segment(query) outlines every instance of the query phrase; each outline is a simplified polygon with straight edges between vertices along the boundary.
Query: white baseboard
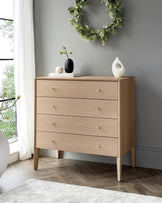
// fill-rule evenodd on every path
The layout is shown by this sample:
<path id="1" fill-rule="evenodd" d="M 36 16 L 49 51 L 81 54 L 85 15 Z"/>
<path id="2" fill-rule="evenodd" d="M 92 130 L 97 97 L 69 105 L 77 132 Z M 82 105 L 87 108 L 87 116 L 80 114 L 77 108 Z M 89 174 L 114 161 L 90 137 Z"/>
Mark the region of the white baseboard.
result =
<path id="1" fill-rule="evenodd" d="M 149 168 L 158 169 L 162 169 L 162 148 L 157 147 L 139 146 L 136 149 L 136 166 L 138 167 Z M 116 162 L 116 158 L 105 156 L 94 155 L 78 153 L 66 152 L 61 152 L 61 157 L 68 159 L 72 159 L 89 161 L 98 162 L 115 164 Z M 42 150 L 41 148 L 40 153 L 41 155 L 55 157 L 55 151 L 53 150 Z M 130 153 L 129 152 L 123 156 L 123 162 L 122 160 L 123 165 L 131 165 L 130 157 Z"/>
<path id="2" fill-rule="evenodd" d="M 15 162 L 19 160 L 19 154 L 20 153 L 16 152 L 11 154 L 10 153 L 9 160 L 8 164 L 10 164 Z"/>
<path id="3" fill-rule="evenodd" d="M 144 146 L 140 146 L 138 147 L 137 148 L 137 154 L 136 152 L 137 159 L 137 163 L 136 163 L 138 167 L 151 168 L 158 169 L 162 169 L 162 148 L 160 147 L 152 147 Z"/>

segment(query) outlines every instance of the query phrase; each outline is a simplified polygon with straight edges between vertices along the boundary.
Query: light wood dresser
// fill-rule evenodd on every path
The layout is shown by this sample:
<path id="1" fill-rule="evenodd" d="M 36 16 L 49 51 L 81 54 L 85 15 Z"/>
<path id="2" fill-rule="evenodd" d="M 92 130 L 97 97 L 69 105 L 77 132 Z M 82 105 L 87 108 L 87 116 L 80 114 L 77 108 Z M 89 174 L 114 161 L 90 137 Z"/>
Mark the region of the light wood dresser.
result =
<path id="1" fill-rule="evenodd" d="M 131 151 L 132 167 L 135 167 L 135 77 L 125 77 L 119 78 L 99 76 L 83 76 L 85 77 L 66 78 L 39 77 L 35 79 L 35 141 L 34 164 L 34 169 L 38 170 L 39 148 L 57 150 L 57 158 L 59 158 L 59 151 L 67 151 L 109 156 L 116 157 L 117 161 L 117 178 L 119 182 L 121 179 L 122 156 L 130 150 Z"/>

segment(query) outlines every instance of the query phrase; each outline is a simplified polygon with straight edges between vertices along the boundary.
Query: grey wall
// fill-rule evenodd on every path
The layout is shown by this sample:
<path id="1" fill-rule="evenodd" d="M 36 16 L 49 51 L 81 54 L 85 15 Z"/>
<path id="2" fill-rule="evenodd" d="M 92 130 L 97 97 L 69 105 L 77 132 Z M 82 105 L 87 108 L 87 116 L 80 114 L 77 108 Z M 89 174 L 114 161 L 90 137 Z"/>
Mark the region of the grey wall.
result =
<path id="1" fill-rule="evenodd" d="M 47 76 L 49 72 L 53 72 L 55 67 L 64 63 L 65 57 L 59 55 L 63 45 L 67 47 L 69 51 L 73 51 L 72 57 L 75 63 L 75 71 L 80 72 L 86 75 L 112 75 L 111 69 L 111 65 L 115 57 L 118 56 L 126 67 L 126 75 L 136 77 L 136 127 L 137 135 L 136 139 L 137 143 L 137 166 L 156 168 L 162 168 L 162 80 L 162 0 L 123 0 L 125 15 L 123 27 L 118 31 L 116 35 L 111 37 L 105 46 L 100 45 L 99 43 L 85 42 L 77 33 L 68 21 L 71 16 L 67 13 L 67 8 L 74 5 L 74 0 L 35 0 L 35 29 L 36 51 L 36 70 L 37 76 Z M 88 23 L 95 28 L 99 28 L 109 20 L 105 11 L 104 5 L 100 4 L 98 0 L 91 0 L 92 5 L 88 7 L 87 14 Z M 113 158 L 98 156 L 73 153 L 66 152 L 62 155 L 67 158 L 72 158 L 96 161 L 109 162 L 115 162 Z M 129 165 L 129 155 L 125 155 L 123 162 Z M 52 155 L 52 151 L 42 151 L 42 153 Z"/>

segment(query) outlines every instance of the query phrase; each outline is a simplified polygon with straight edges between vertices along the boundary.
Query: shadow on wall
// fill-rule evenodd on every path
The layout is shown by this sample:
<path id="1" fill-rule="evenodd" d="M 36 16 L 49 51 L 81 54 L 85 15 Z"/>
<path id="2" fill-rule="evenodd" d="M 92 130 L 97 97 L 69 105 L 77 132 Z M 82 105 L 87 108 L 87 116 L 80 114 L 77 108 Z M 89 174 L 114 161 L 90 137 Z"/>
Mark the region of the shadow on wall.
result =
<path id="1" fill-rule="evenodd" d="M 162 150 L 162 82 L 161 73 L 162 71 L 160 67 L 158 68 L 149 68 L 142 73 L 142 69 L 140 72 L 140 76 L 137 76 L 136 82 L 137 86 L 136 91 L 136 119 L 137 125 L 136 123 L 137 139 L 137 145 L 138 147 L 140 142 L 140 146 L 149 147 L 161 148 L 161 152 Z"/>

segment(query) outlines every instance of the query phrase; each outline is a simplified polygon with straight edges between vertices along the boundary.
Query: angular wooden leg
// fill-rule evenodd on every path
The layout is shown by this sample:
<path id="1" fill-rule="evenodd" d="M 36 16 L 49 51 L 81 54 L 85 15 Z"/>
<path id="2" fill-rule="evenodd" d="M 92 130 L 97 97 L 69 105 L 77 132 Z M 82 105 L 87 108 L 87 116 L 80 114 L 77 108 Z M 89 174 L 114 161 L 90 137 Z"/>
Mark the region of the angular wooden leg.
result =
<path id="1" fill-rule="evenodd" d="M 131 163 L 132 167 L 136 167 L 136 148 L 134 146 L 131 150 Z"/>
<path id="2" fill-rule="evenodd" d="M 56 158 L 59 159 L 60 157 L 60 151 L 58 150 L 56 150 Z"/>
<path id="3" fill-rule="evenodd" d="M 38 165 L 39 153 L 39 148 L 35 148 L 34 151 L 34 170 L 37 170 L 38 169 Z"/>
<path id="4" fill-rule="evenodd" d="M 117 157 L 117 180 L 120 181 L 121 181 L 122 169 L 122 157 L 118 156 L 120 157 Z"/>

